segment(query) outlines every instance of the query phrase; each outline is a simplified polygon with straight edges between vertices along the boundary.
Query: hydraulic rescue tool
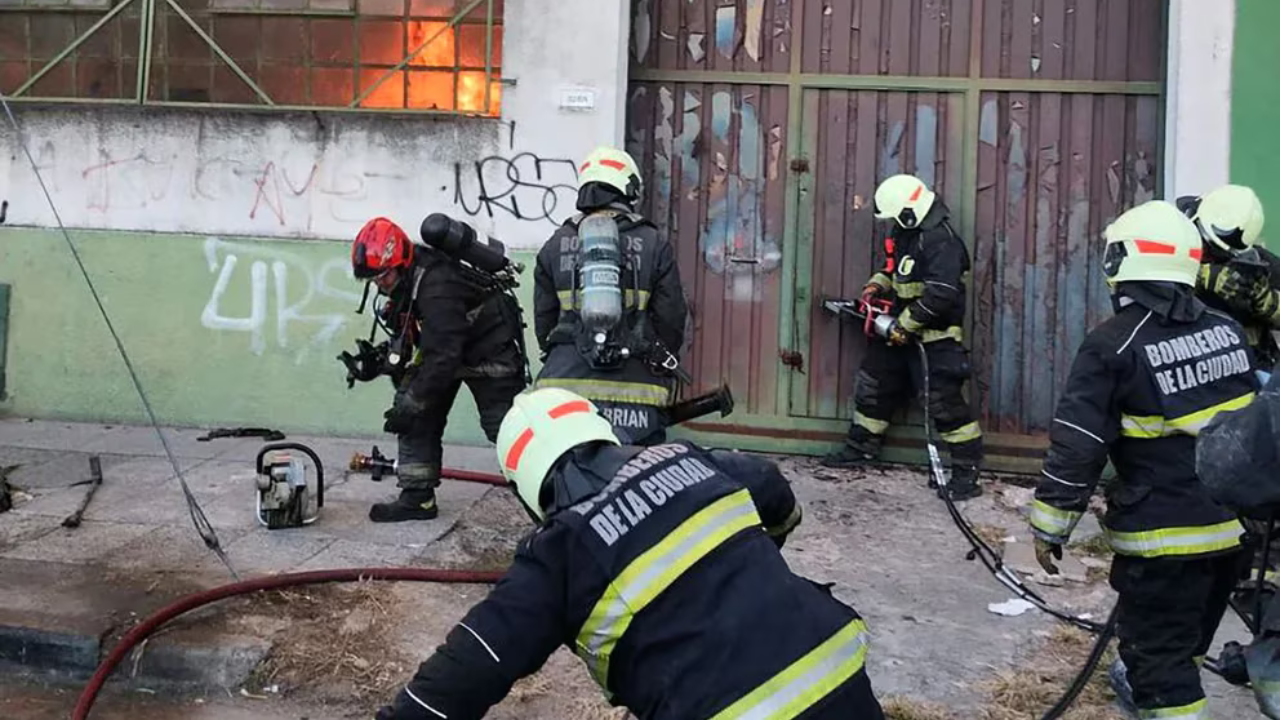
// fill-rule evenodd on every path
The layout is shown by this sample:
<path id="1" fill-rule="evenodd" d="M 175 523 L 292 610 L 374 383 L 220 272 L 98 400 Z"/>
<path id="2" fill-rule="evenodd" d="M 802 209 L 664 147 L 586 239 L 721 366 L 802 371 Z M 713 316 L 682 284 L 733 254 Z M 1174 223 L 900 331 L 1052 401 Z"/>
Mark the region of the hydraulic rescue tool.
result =
<path id="1" fill-rule="evenodd" d="M 733 411 L 735 403 L 731 390 L 727 384 L 714 391 L 673 404 L 665 410 L 669 426 L 678 425 L 714 413 L 719 413 L 720 417 L 725 417 Z"/>
<path id="2" fill-rule="evenodd" d="M 324 481 L 323 466 L 318 456 L 310 447 L 297 443 L 273 443 L 262 446 L 256 458 L 257 492 L 256 514 L 259 523 L 270 530 L 301 527 L 315 522 L 324 503 Z M 303 457 L 287 452 L 297 450 L 310 459 L 316 471 L 314 511 L 310 508 L 312 491 Z"/>
<path id="3" fill-rule="evenodd" d="M 892 314 L 892 301 L 886 298 L 880 298 L 867 301 L 861 299 L 851 300 L 823 298 L 823 306 L 826 311 L 838 315 L 844 315 L 863 320 L 863 332 L 869 337 L 887 338 L 895 318 Z"/>

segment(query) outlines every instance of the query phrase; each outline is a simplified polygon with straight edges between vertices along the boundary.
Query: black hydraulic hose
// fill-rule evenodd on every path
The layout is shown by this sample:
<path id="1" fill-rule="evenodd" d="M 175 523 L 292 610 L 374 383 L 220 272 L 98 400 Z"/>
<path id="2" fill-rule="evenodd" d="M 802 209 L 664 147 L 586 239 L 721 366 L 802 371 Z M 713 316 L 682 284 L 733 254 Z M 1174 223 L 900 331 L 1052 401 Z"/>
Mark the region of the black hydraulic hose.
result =
<path id="1" fill-rule="evenodd" d="M 931 415 L 929 409 L 929 369 L 927 353 L 922 342 L 916 342 L 921 364 L 925 433 L 925 439 L 930 459 L 930 472 L 952 519 L 971 546 L 968 558 L 978 557 L 996 579 L 1024 600 L 1050 615 L 1085 630 L 1098 635 L 1091 653 L 1070 687 L 1048 712 L 1043 716 L 1041 720 L 1058 720 L 1078 697 L 1091 678 L 1114 633 L 1119 605 L 1113 607 L 1105 624 L 1101 625 L 1053 608 L 1004 565 L 1002 560 L 976 532 L 956 506 L 947 489 L 947 478 L 943 475 L 936 445 L 933 440 Z"/>
<path id="2" fill-rule="evenodd" d="M 1040 720 L 1058 720 L 1075 701 L 1087 685 L 1100 662 L 1110 641 L 1114 636 L 1118 613 L 1118 606 L 1113 606 L 1106 622 L 1103 626 L 1085 663 L 1067 691 L 1051 709 Z"/>
<path id="3" fill-rule="evenodd" d="M 999 555 L 980 537 L 957 507 L 947 491 L 948 482 L 942 471 L 938 451 L 932 435 L 932 421 L 929 405 L 930 386 L 928 357 L 923 343 L 915 342 L 920 358 L 924 399 L 922 403 L 924 412 L 925 440 L 930 459 L 930 474 L 940 489 L 940 494 L 954 523 L 971 546 L 967 559 L 978 558 L 996 579 L 1025 601 L 1052 616 L 1092 633 L 1100 633 L 1103 628 L 1101 624 L 1055 609 L 1005 566 Z"/>

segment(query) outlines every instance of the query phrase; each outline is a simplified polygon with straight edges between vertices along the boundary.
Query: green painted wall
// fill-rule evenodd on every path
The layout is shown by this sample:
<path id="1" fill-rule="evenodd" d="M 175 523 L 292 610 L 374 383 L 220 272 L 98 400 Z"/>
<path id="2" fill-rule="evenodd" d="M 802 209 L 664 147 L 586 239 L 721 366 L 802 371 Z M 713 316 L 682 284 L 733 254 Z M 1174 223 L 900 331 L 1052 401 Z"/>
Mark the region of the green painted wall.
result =
<path id="1" fill-rule="evenodd" d="M 1265 235 L 1270 249 L 1280 250 L 1280 171 L 1280 97 L 1280 42 L 1276 41 L 1275 28 L 1280 27 L 1280 0 L 1237 0 L 1237 14 L 1233 55 L 1231 146 L 1231 181 L 1255 188 L 1270 218 Z"/>
<path id="2" fill-rule="evenodd" d="M 354 314 L 362 287 L 347 276 L 348 244 L 323 241 L 292 242 L 133 233 L 76 231 L 71 234 L 162 423 L 184 426 L 264 425 L 293 431 L 344 434 L 381 434 L 382 414 L 392 399 L 387 379 L 346 389 L 345 370 L 335 357 L 369 332 L 369 316 Z M 0 227 L 0 283 L 11 285 L 6 400 L 0 403 L 0 413 L 20 416 L 144 423 L 146 417 L 102 319 L 62 237 L 53 231 Z M 464 390 L 452 414 L 445 441 L 460 444 L 485 444 L 471 397 Z M 528 267 L 520 292 L 523 308 L 530 311 L 532 253 L 516 254 Z M 261 291 L 258 333 L 251 331 L 255 271 Z M 215 292 L 224 273 L 227 281 L 221 293 Z"/>

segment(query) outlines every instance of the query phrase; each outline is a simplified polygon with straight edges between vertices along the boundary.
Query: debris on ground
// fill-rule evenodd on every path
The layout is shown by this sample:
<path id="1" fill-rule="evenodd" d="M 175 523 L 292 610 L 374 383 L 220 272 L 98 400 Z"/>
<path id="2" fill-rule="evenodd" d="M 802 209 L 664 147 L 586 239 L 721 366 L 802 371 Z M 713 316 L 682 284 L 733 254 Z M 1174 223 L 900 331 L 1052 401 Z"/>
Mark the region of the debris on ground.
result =
<path id="1" fill-rule="evenodd" d="M 999 671 L 994 679 L 982 684 L 989 697 L 988 705 L 982 709 L 981 720 L 1023 720 L 1040 717 L 1054 705 L 1074 680 L 1092 650 L 1095 639 L 1093 635 L 1072 627 L 1056 626 L 1045 640 L 1029 652 L 1025 660 L 1015 669 Z M 1063 720 L 1126 720 L 1125 716 L 1114 703 L 1115 697 L 1106 680 L 1106 669 L 1115 658 L 1114 640 L 1087 685 L 1070 709 L 1063 716 Z"/>
<path id="2" fill-rule="evenodd" d="M 276 635 L 272 651 L 246 688 L 247 692 L 258 695 L 279 693 L 285 695 L 302 690 L 322 691 L 326 699 L 380 702 L 390 697 L 409 675 L 416 662 L 400 653 L 389 635 L 395 626 L 388 607 L 381 597 L 386 588 L 372 582 L 362 582 L 349 586 L 322 586 L 269 592 L 256 597 L 254 611 L 289 618 L 289 627 Z"/>
<path id="3" fill-rule="evenodd" d="M 992 613 L 1008 617 L 1014 617 L 1019 616 L 1030 610 L 1035 608 L 1035 605 L 1020 598 L 1014 598 L 1005 602 L 988 604 L 987 608 Z"/>
<path id="4" fill-rule="evenodd" d="M 891 696 L 881 699 L 881 704 L 886 720 L 951 720 L 951 716 L 944 707 L 933 703 L 900 696 Z"/>

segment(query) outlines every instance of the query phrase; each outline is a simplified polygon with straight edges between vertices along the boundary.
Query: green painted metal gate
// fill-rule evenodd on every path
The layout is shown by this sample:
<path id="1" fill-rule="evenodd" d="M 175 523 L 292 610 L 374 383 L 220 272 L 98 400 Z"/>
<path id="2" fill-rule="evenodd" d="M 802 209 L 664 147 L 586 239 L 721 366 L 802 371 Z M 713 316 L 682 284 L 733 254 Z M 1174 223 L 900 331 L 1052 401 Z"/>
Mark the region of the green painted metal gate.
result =
<path id="1" fill-rule="evenodd" d="M 646 173 L 648 211 L 674 238 L 695 317 L 686 358 L 700 389 L 727 381 L 738 399 L 738 410 L 723 422 L 694 425 L 711 440 L 762 450 L 817 452 L 839 441 L 848 423 L 854 371 L 866 347 L 859 330 L 822 314 L 822 296 L 854 296 L 881 258 L 869 207 L 875 185 L 888 174 L 911 172 L 934 184 L 956 215 L 974 260 L 968 333 L 976 373 L 972 391 L 988 432 L 992 467 L 1025 468 L 1039 458 L 1057 390 L 1085 331 L 1108 311 L 1096 248 L 1101 228 L 1125 208 L 1152 197 L 1159 186 L 1165 13 L 1164 0 L 634 0 L 628 144 Z M 891 446 L 909 454 L 920 433 L 911 426 L 891 434 Z"/>

